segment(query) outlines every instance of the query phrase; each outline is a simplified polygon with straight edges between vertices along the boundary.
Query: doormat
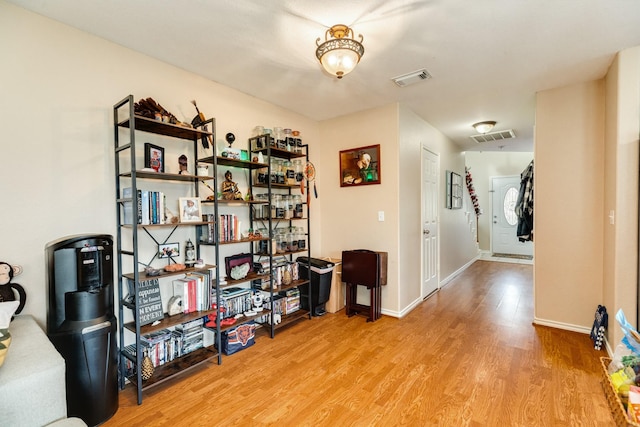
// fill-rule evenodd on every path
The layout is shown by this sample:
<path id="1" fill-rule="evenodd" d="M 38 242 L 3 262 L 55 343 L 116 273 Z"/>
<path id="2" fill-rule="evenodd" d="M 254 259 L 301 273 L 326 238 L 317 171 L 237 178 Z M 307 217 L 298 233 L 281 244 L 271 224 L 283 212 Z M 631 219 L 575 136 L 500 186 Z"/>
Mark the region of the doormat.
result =
<path id="1" fill-rule="evenodd" d="M 497 253 L 493 253 L 491 257 L 510 258 L 515 259 L 532 260 L 534 256 L 528 255 L 508 254 Z"/>

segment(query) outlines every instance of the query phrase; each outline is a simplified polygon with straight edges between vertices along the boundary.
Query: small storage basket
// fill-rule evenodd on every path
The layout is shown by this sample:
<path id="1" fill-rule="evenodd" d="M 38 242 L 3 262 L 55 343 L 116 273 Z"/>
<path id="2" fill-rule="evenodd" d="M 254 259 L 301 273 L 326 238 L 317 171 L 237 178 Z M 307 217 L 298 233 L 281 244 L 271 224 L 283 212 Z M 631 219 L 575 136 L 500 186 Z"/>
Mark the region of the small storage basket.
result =
<path id="1" fill-rule="evenodd" d="M 620 427 L 640 427 L 640 424 L 637 423 L 630 420 L 624 407 L 617 393 L 613 384 L 610 379 L 607 368 L 611 361 L 611 359 L 606 357 L 600 357 L 603 378 L 602 381 L 602 386 L 614 419 L 617 426 Z"/>

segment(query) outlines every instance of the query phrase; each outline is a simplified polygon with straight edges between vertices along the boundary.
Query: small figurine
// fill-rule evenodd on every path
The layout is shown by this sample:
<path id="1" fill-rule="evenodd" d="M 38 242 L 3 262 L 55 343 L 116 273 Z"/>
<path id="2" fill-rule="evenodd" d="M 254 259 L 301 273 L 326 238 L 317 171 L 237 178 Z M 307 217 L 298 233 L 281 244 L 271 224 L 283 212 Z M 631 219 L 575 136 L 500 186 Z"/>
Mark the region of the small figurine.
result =
<path id="1" fill-rule="evenodd" d="M 178 160 L 179 164 L 179 174 L 189 174 L 188 170 L 187 169 L 188 160 L 186 155 L 182 154 L 179 158 Z"/>
<path id="2" fill-rule="evenodd" d="M 222 194 L 222 198 L 225 200 L 243 200 L 243 196 L 239 190 L 237 185 L 232 179 L 232 174 L 229 170 L 225 174 L 225 181 L 223 181 L 221 190 Z"/>

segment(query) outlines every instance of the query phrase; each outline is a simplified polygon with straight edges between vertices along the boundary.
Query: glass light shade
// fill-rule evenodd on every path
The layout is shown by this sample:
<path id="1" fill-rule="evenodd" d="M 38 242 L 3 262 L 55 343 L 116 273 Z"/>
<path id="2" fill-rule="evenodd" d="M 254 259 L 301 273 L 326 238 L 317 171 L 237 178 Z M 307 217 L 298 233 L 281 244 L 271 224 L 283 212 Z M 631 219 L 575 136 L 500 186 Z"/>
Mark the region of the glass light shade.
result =
<path id="1" fill-rule="evenodd" d="M 320 37 L 316 41 L 317 47 L 316 52 L 316 56 L 326 71 L 340 79 L 345 75 L 351 72 L 355 67 L 364 53 L 364 48 L 361 43 L 363 37 L 360 35 L 360 42 L 348 36 L 354 37 L 351 29 L 345 25 L 335 25 L 325 32 L 325 40 L 322 44 Z"/>
<path id="2" fill-rule="evenodd" d="M 321 62 L 326 71 L 333 75 L 337 76 L 339 78 L 351 72 L 355 67 L 359 61 L 359 58 L 356 52 L 348 49 L 337 49 L 328 52 L 321 57 Z"/>
<path id="3" fill-rule="evenodd" d="M 477 132 L 483 134 L 488 132 L 495 126 L 496 122 L 494 121 L 487 121 L 483 122 L 475 123 L 473 126 Z"/>

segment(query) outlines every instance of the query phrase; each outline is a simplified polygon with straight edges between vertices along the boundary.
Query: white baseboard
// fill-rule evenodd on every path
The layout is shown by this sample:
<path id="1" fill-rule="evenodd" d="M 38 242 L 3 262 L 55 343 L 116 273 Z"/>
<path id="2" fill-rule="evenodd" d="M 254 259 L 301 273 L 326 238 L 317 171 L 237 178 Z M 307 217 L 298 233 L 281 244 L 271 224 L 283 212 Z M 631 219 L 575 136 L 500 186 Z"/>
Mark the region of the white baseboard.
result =
<path id="1" fill-rule="evenodd" d="M 480 255 L 478 255 L 472 259 L 464 265 L 444 279 L 440 281 L 439 289 L 442 288 L 452 281 L 454 278 L 463 272 L 468 268 L 476 261 L 479 259 Z"/>
<path id="2" fill-rule="evenodd" d="M 537 325 L 545 326 L 576 332 L 587 334 L 590 334 L 591 330 L 591 327 L 588 327 L 560 322 L 542 319 L 534 317 L 533 323 Z"/>

